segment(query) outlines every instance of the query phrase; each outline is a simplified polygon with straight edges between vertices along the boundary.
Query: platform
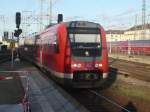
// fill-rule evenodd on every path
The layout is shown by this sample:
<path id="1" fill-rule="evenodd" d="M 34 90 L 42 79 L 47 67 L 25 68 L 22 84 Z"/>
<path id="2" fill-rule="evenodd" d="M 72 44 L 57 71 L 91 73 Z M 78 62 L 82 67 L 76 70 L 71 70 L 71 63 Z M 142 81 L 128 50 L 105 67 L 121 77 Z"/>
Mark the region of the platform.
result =
<path id="1" fill-rule="evenodd" d="M 29 94 L 29 98 L 31 109 L 32 112 L 88 112 L 88 110 L 87 110 L 75 100 L 70 96 L 61 88 L 57 85 L 50 79 L 46 77 L 40 75 L 42 74 L 42 73 L 38 71 L 31 71 L 31 73 L 29 75 L 30 87 Z M 24 87 L 26 86 L 26 81 L 27 80 L 23 79 L 22 80 Z"/>
<path id="2" fill-rule="evenodd" d="M 29 75 L 30 90 L 29 91 L 29 100 L 31 104 L 31 108 L 32 112 L 87 112 L 87 110 L 81 105 L 77 102 L 70 96 L 61 88 L 58 86 L 50 79 L 41 75 L 42 73 L 38 71 L 31 71 Z M 22 80 L 24 87 L 26 86 L 26 81 L 27 80 L 23 79 Z"/>
<path id="3" fill-rule="evenodd" d="M 22 103 L 22 99 L 24 95 L 24 87 L 23 89 L 22 83 L 20 79 L 20 78 L 17 73 L 12 73 L 10 72 L 11 66 L 10 62 L 8 62 L 6 63 L 0 64 L 0 112 L 24 112 Z"/>
<path id="4" fill-rule="evenodd" d="M 29 64 L 21 62 L 22 63 L 17 63 L 14 67 L 14 71 L 18 72 L 16 73 L 12 73 L 16 76 L 19 77 L 20 83 L 18 83 L 18 78 L 14 78 L 6 81 L 9 83 L 4 83 L 1 80 L 1 90 L 5 90 L 5 91 L 2 95 L 2 91 L 0 91 L 1 94 L 0 99 L 1 103 L 0 104 L 0 112 L 24 112 L 24 106 L 22 102 L 22 99 L 24 95 L 24 92 L 29 94 L 28 100 L 30 105 L 30 108 L 32 112 L 87 112 L 89 111 L 80 104 L 73 98 L 60 87 L 49 78 L 36 68 Z M 5 63 L 2 68 L 2 64 L 1 66 L 1 71 L 3 70 L 7 71 L 7 69 L 10 73 L 10 63 Z M 29 90 L 27 93 L 26 88 L 27 88 L 27 84 L 29 84 Z M 20 88 L 25 88 L 20 92 L 22 93 L 19 94 Z M 16 86 L 15 83 L 16 83 L 22 87 L 20 87 Z M 7 96 L 11 96 L 8 100 Z M 17 81 L 15 80 L 12 79 L 17 79 Z M 15 102 L 14 100 L 13 98 L 15 98 Z M 13 74 L 9 75 L 12 76 L 12 75 Z M 12 87 L 11 88 L 11 89 L 8 88 Z M 20 98 L 19 96 L 21 94 Z M 13 92 L 14 90 L 14 94 Z M 3 99 L 3 103 L 2 101 Z"/>

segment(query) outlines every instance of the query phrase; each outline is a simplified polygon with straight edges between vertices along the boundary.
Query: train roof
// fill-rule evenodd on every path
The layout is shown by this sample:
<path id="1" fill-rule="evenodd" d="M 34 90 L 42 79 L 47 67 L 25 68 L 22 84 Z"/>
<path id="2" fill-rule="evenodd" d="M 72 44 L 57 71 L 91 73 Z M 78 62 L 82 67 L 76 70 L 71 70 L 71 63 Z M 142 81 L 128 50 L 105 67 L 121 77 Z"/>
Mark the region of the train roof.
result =
<path id="1" fill-rule="evenodd" d="M 100 27 L 100 24 L 92 22 L 84 21 L 72 21 L 68 22 L 64 22 L 67 27 L 73 27 L 86 28 L 96 28 Z"/>
<path id="2" fill-rule="evenodd" d="M 84 28 L 96 28 L 100 27 L 100 24 L 92 22 L 86 21 L 70 21 L 68 22 L 61 22 L 63 23 L 68 27 L 78 27 L 81 28 L 79 27 Z M 49 28 L 53 26 L 57 25 L 59 24 L 54 23 L 52 24 L 47 26 L 45 29 Z"/>
<path id="3" fill-rule="evenodd" d="M 59 24 L 53 24 L 49 25 L 42 31 L 36 34 L 35 37 L 37 37 L 43 33 L 46 32 L 53 27 L 53 28 L 62 24 L 65 24 L 67 28 L 97 28 L 101 27 L 101 25 L 97 23 L 86 21 L 71 21 L 69 22 L 62 22 Z"/>

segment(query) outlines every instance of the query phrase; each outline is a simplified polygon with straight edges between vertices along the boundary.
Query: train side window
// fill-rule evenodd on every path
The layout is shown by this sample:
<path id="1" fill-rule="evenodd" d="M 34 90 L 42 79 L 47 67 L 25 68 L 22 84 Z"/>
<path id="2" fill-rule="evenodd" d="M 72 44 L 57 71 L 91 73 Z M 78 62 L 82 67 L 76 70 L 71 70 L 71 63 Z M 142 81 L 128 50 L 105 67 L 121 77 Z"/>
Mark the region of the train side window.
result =
<path id="1" fill-rule="evenodd" d="M 55 53 L 59 53 L 59 44 L 57 35 L 55 35 L 55 39 L 53 45 L 54 43 L 54 51 Z"/>

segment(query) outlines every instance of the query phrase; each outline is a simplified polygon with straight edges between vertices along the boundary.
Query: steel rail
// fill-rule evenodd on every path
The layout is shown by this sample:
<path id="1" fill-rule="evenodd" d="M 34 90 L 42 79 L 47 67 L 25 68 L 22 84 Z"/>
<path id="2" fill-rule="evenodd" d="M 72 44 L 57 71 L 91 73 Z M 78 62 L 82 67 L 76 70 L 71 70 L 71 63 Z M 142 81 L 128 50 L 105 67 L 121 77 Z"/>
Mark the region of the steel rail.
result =
<path id="1" fill-rule="evenodd" d="M 132 112 L 130 111 L 129 110 L 125 108 L 113 101 L 100 94 L 93 90 L 87 90 L 90 92 L 104 99 L 108 102 L 116 106 L 116 107 L 120 108 L 125 111 L 128 112 Z"/>

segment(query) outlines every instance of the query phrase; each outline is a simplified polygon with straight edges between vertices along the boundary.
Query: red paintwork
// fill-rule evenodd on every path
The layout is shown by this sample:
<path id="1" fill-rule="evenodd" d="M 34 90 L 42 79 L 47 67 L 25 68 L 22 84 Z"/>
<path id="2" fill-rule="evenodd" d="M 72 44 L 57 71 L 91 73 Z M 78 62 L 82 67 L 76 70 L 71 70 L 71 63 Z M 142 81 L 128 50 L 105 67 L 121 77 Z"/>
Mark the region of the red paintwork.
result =
<path id="1" fill-rule="evenodd" d="M 66 28 L 65 27 L 63 23 L 62 25 L 58 25 L 54 27 L 56 28 L 48 28 L 52 31 L 49 32 L 49 31 L 45 33 L 43 33 L 39 36 L 42 37 L 39 39 L 43 39 L 42 41 L 44 41 L 44 39 L 46 40 L 47 38 L 43 38 L 45 34 L 46 35 L 47 34 L 48 35 L 52 34 L 53 35 L 57 30 L 57 33 L 56 33 L 58 36 L 59 37 L 58 42 L 60 46 L 60 53 L 56 54 L 52 49 L 55 47 L 53 46 L 48 47 L 47 45 L 41 45 L 44 43 L 41 43 L 38 49 L 38 54 L 39 64 L 40 62 L 40 46 L 44 47 L 43 48 L 42 53 L 42 64 L 53 70 L 57 72 L 63 72 L 64 70 L 64 53 L 66 40 L 67 34 Z M 51 39 L 54 37 L 49 36 L 48 40 L 50 37 Z"/>
<path id="2" fill-rule="evenodd" d="M 104 65 L 102 69 L 103 69 L 103 72 L 108 73 L 109 70 L 107 69 L 109 68 L 108 65 L 108 58 L 107 47 L 106 38 L 106 34 L 103 28 L 101 27 L 100 31 L 102 36 L 102 64 Z"/>
<path id="3" fill-rule="evenodd" d="M 148 43 L 149 41 L 150 43 L 150 40 L 145 40 L 143 41 L 144 40 L 136 40 L 131 42 L 125 41 L 120 41 L 112 43 L 111 47 L 112 54 L 113 53 L 121 53 L 128 54 L 129 50 L 130 52 L 130 53 L 134 55 L 134 54 L 141 55 L 150 55 L 150 44 Z M 109 46 L 110 47 L 110 43 L 108 43 L 108 48 Z M 108 50 L 111 49 L 109 48 Z M 146 43 L 145 41 L 146 41 L 147 41 Z"/>

